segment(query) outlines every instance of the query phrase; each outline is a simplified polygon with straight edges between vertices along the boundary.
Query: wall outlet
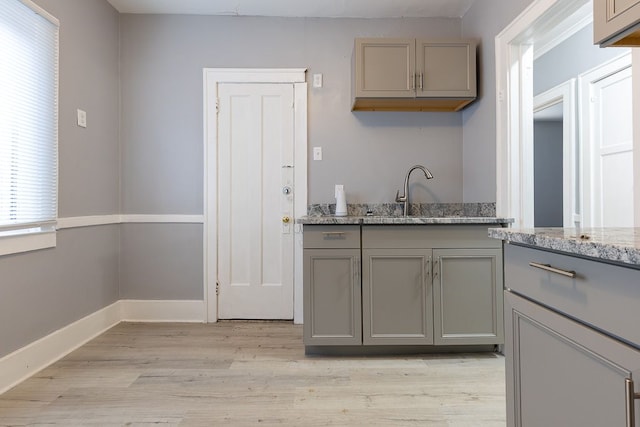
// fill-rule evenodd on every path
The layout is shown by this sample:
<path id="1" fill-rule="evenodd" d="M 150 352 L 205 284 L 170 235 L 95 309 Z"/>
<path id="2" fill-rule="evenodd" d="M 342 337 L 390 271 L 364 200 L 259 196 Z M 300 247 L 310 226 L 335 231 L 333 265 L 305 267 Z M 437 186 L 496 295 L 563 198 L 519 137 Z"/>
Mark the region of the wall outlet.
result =
<path id="1" fill-rule="evenodd" d="M 77 109 L 77 125 L 80 127 L 86 128 L 87 126 L 87 115 L 86 111 L 79 109 Z"/>

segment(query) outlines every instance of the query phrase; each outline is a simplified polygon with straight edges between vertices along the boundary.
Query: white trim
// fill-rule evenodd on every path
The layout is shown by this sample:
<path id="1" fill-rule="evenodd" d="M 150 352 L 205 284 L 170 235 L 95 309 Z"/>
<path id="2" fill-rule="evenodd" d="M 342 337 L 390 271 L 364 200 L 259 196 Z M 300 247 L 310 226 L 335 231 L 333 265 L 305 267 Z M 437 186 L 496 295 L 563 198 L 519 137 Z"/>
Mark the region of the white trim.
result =
<path id="1" fill-rule="evenodd" d="M 104 215 L 86 216 L 58 218 L 57 229 L 63 229 L 83 227 L 129 223 L 204 223 L 204 215 L 159 215 L 137 214 L 132 214 L 120 215 L 115 214 L 111 215 Z"/>
<path id="2" fill-rule="evenodd" d="M 125 215 L 121 215 L 121 222 L 124 223 L 204 223 L 204 215 L 164 215 L 132 214 Z"/>
<path id="3" fill-rule="evenodd" d="M 50 334 L 0 359 L 0 395 L 4 392 L 53 363 L 120 322 L 120 303 L 116 302 Z"/>
<path id="4" fill-rule="evenodd" d="M 117 224 L 121 223 L 121 219 L 120 215 L 115 214 L 111 215 L 105 215 L 83 216 L 74 217 L 58 218 L 57 225 L 57 229 L 62 229 L 93 226 L 104 225 Z"/>
<path id="5" fill-rule="evenodd" d="M 573 78 L 534 97 L 534 113 L 562 102 L 563 114 L 563 227 L 574 227 L 577 225 L 575 219 L 579 217 L 577 210 L 578 204 L 576 186 L 578 182 L 575 163 L 576 154 L 577 114 L 576 79 Z M 531 188 L 528 194 L 533 194 L 533 188 Z"/>
<path id="6" fill-rule="evenodd" d="M 55 247 L 57 240 L 56 231 L 49 231 L 30 234 L 21 234 L 17 235 L 0 237 L 0 256 L 27 252 Z"/>
<path id="7" fill-rule="evenodd" d="M 205 306 L 204 301 L 200 300 L 121 300 L 121 321 L 130 322 L 163 322 L 202 323 L 206 320 L 205 313 Z"/>
<path id="8" fill-rule="evenodd" d="M 0 395 L 45 368 L 109 329 L 121 322 L 164 322 L 201 323 L 205 321 L 206 317 L 204 301 L 162 300 L 120 300 L 108 306 L 72 323 L 5 356 L 0 359 Z"/>
<path id="9" fill-rule="evenodd" d="M 307 89 L 305 68 L 291 69 L 225 69 L 203 68 L 203 80 L 204 172 L 204 202 L 205 209 L 204 218 L 203 279 L 204 295 L 208 322 L 216 322 L 218 318 L 218 300 L 216 291 L 217 275 L 217 178 L 214 168 L 217 163 L 217 120 L 209 120 L 212 114 L 216 114 L 217 106 L 217 88 L 219 83 L 294 83 L 295 109 L 295 139 L 294 143 L 295 159 L 294 179 L 296 195 L 294 208 L 296 217 L 306 214 L 307 198 Z M 296 231 L 294 243 L 294 323 L 302 323 L 302 238 L 299 226 L 293 226 Z"/>
<path id="10" fill-rule="evenodd" d="M 531 226 L 533 215 L 525 200 L 529 197 L 523 191 L 523 182 L 532 178 L 528 175 L 532 169 L 528 163 L 532 159 L 526 157 L 524 141 L 529 135 L 532 119 L 533 89 L 527 78 L 532 66 L 533 54 L 525 55 L 531 46 L 543 39 L 546 34 L 581 9 L 588 0 L 535 0 L 495 38 L 496 60 L 496 169 L 496 212 L 498 216 L 514 217 L 514 227 Z"/>
<path id="11" fill-rule="evenodd" d="M 565 41 L 588 25 L 592 23 L 593 19 L 592 5 L 589 1 L 580 8 L 580 9 L 568 18 L 545 33 L 540 35 L 534 47 L 534 60 L 535 60 Z"/>
<path id="12" fill-rule="evenodd" d="M 32 10 L 37 14 L 41 16 L 45 19 L 49 21 L 54 25 L 58 27 L 60 26 L 59 20 L 37 4 L 30 0 L 20 0 L 24 5 L 28 7 Z"/>

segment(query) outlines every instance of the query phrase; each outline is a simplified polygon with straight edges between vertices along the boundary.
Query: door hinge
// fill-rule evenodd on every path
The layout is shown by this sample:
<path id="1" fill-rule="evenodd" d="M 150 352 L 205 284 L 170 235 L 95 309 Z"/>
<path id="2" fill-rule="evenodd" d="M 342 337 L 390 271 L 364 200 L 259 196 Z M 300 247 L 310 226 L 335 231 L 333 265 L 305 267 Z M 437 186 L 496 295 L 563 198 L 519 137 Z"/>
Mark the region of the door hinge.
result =
<path id="1" fill-rule="evenodd" d="M 216 286 L 216 291 L 215 289 L 216 295 L 219 295 L 220 291 L 220 285 L 217 281 Z"/>

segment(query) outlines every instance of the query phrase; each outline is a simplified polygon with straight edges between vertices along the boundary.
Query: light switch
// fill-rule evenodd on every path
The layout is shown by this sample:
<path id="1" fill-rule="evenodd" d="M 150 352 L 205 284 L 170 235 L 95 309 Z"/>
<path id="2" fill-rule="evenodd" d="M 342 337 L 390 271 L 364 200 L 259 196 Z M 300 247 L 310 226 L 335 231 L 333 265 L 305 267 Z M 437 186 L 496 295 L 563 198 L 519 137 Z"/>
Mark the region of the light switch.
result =
<path id="1" fill-rule="evenodd" d="M 313 87 L 316 88 L 322 88 L 323 84 L 323 75 L 321 74 L 313 74 Z"/>
<path id="2" fill-rule="evenodd" d="M 313 147 L 313 159 L 316 160 L 322 160 L 322 147 Z"/>
<path id="3" fill-rule="evenodd" d="M 77 109 L 77 125 L 80 127 L 86 128 L 87 126 L 87 115 L 86 111 L 79 109 Z"/>

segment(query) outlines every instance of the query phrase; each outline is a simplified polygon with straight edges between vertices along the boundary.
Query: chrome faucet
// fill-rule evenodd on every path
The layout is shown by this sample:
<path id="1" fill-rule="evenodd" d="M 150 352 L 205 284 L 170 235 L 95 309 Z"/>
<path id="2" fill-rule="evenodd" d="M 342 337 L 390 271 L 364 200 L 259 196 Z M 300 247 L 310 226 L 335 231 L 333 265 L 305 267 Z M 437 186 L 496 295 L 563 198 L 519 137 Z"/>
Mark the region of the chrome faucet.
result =
<path id="1" fill-rule="evenodd" d="M 416 169 L 420 169 L 424 174 L 427 180 L 433 178 L 433 174 L 425 167 L 421 165 L 415 165 L 410 168 L 406 175 L 404 182 L 404 191 L 402 196 L 400 195 L 398 190 L 396 194 L 396 202 L 401 203 L 399 202 L 404 202 L 403 210 L 404 217 L 408 216 L 409 204 L 409 179 L 412 172 Z"/>

